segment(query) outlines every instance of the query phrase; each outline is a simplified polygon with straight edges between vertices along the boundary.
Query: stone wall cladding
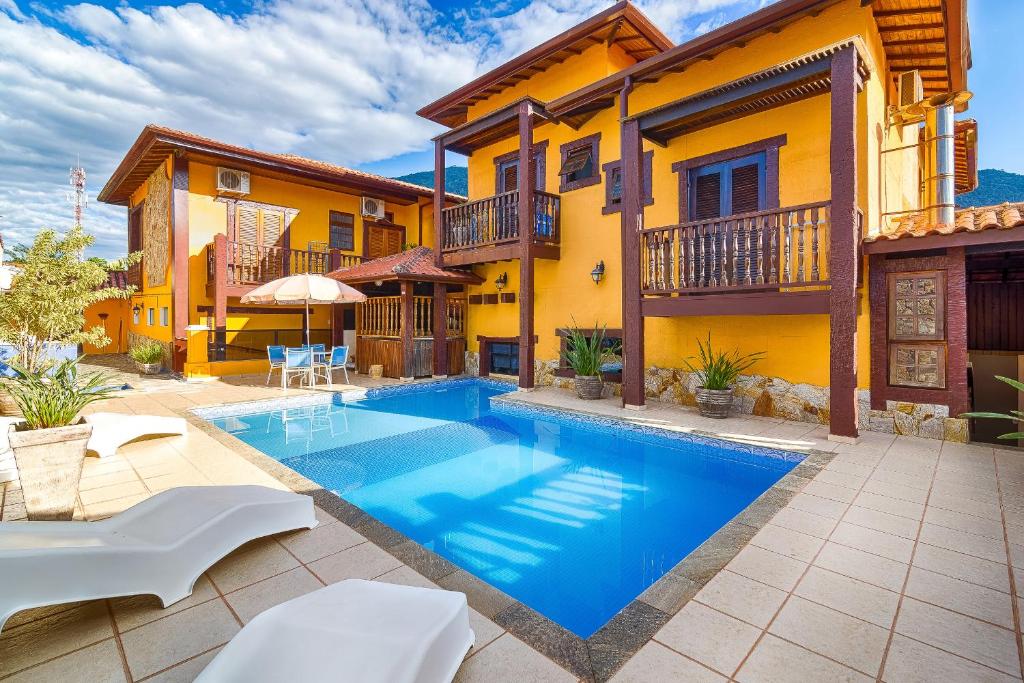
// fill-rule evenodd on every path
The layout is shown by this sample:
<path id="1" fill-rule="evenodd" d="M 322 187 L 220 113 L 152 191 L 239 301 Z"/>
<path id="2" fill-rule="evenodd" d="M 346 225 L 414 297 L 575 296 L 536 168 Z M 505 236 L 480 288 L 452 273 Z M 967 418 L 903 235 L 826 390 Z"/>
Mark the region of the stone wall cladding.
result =
<path id="1" fill-rule="evenodd" d="M 131 331 L 127 332 L 128 349 L 139 343 L 146 342 L 155 342 L 164 347 L 164 364 L 172 357 L 173 351 L 173 343 L 162 341 Z"/>

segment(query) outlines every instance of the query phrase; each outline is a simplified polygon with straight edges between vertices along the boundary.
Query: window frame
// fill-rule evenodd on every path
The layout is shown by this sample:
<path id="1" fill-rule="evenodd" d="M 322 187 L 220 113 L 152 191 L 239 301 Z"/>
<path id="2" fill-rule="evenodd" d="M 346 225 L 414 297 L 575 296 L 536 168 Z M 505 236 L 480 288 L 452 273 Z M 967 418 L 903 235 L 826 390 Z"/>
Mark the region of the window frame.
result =
<path id="1" fill-rule="evenodd" d="M 678 187 L 679 223 L 690 223 L 691 170 L 718 163 L 731 161 L 763 152 L 765 156 L 764 191 L 764 200 L 765 210 L 779 209 L 779 149 L 789 141 L 786 133 L 731 148 L 682 160 L 672 164 L 672 171 L 678 174 Z"/>
<path id="2" fill-rule="evenodd" d="M 605 203 L 602 209 L 602 214 L 607 215 L 621 212 L 621 196 L 619 203 L 612 204 L 612 173 L 616 171 L 622 172 L 622 160 L 618 159 L 602 165 L 602 170 L 604 174 L 605 192 Z M 643 179 L 643 191 L 642 206 L 649 206 L 654 203 L 653 192 L 653 150 L 643 153 L 642 167 Z"/>
<path id="3" fill-rule="evenodd" d="M 533 144 L 531 148 L 531 156 L 535 158 L 536 178 L 535 190 L 546 191 L 546 153 L 549 142 L 545 140 Z M 518 166 L 519 152 L 517 150 L 493 157 L 493 162 L 495 166 L 495 194 L 502 194 L 503 178 L 503 170 L 513 164 Z"/>
<path id="4" fill-rule="evenodd" d="M 147 326 L 151 327 L 155 326 L 155 307 L 147 307 Z"/>
<path id="5" fill-rule="evenodd" d="M 327 245 L 329 250 L 348 251 L 355 251 L 355 234 L 356 230 L 355 223 L 355 214 L 353 213 L 333 210 L 329 210 L 328 223 L 328 238 Z M 333 243 L 333 229 L 335 226 L 335 217 L 347 217 L 350 222 L 348 226 L 349 232 L 348 246 L 335 246 Z M 347 227 L 339 224 L 341 228 Z"/>
<path id="6" fill-rule="evenodd" d="M 578 150 L 589 146 L 592 161 L 593 175 L 568 181 L 564 175 L 559 174 L 559 192 L 564 193 L 601 183 L 602 179 L 599 150 L 600 146 L 601 133 L 599 132 L 560 145 L 560 157 L 559 172 L 563 168 L 570 154 Z"/>
<path id="7" fill-rule="evenodd" d="M 169 326 L 169 307 L 163 305 L 160 309 L 160 326 L 165 327 Z"/>
<path id="8" fill-rule="evenodd" d="M 744 156 L 694 167 L 689 169 L 688 188 L 689 193 L 687 222 L 706 220 L 710 221 L 737 214 L 732 205 L 733 171 L 738 168 L 756 165 L 758 173 L 758 186 L 757 211 L 767 209 L 767 155 L 762 151 Z M 719 190 L 719 200 L 720 214 L 699 219 L 695 214 L 697 206 L 697 178 L 718 174 L 720 179 Z"/>

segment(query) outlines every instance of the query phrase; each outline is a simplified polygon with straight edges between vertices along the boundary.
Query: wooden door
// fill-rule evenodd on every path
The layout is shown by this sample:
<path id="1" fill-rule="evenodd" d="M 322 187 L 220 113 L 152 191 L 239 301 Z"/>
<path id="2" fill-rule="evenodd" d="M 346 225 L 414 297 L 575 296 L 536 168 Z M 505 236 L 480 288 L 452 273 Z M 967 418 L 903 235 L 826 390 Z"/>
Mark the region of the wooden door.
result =
<path id="1" fill-rule="evenodd" d="M 401 252 L 403 243 L 404 232 L 402 228 L 385 227 L 376 225 L 372 225 L 367 227 L 367 258 L 374 259 Z"/>

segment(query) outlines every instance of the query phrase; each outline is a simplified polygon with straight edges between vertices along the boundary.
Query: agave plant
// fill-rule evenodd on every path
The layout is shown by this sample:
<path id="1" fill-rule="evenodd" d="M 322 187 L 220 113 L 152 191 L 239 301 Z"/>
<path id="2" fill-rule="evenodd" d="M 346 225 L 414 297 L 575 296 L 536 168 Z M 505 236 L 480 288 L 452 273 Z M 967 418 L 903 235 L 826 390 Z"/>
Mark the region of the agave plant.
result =
<path id="1" fill-rule="evenodd" d="M 562 355 L 565 362 L 578 376 L 596 376 L 600 375 L 602 365 L 618 357 L 622 345 L 617 340 L 611 343 L 606 343 L 606 327 L 597 328 L 596 322 L 592 335 L 587 336 L 576 326 L 569 329 L 566 338 L 566 347 Z"/>
<path id="2" fill-rule="evenodd" d="M 1008 414 L 1004 413 L 990 412 L 970 412 L 961 414 L 960 417 L 973 418 L 988 418 L 1009 420 L 1019 424 L 1024 425 L 1024 412 L 1017 410 L 1011 410 Z M 1024 393 L 1024 383 L 1007 377 L 996 375 L 995 378 Z M 1018 431 L 999 435 L 998 438 L 1002 440 L 1013 440 L 1024 439 L 1024 431 Z"/>
<path id="3" fill-rule="evenodd" d="M 730 352 L 716 351 L 712 348 L 711 336 L 709 332 L 706 342 L 697 339 L 699 352 L 696 357 L 692 356 L 684 360 L 689 370 L 697 376 L 700 382 L 700 386 L 710 390 L 725 390 L 731 388 L 739 375 L 765 357 L 763 352 L 757 352 L 741 355 L 736 348 Z M 691 359 L 695 359 L 697 363 L 691 363 Z"/>
<path id="4" fill-rule="evenodd" d="M 79 381 L 77 369 L 79 358 L 60 361 L 47 372 L 31 372 L 17 365 L 10 365 L 17 375 L 7 383 L 7 390 L 22 413 L 29 430 L 70 426 L 87 405 L 105 399 L 119 388 L 110 385 L 111 377 L 103 373 L 93 374 L 83 381 Z"/>

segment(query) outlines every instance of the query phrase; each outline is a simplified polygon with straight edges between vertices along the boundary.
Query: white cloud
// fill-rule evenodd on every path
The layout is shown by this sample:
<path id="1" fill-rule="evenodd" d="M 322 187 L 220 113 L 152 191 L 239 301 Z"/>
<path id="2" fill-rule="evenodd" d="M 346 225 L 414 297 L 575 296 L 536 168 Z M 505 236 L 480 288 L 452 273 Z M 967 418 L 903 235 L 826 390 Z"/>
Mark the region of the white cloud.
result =
<path id="1" fill-rule="evenodd" d="M 197 4 L 111 9 L 92 4 L 78 4 L 38 17 L 12 0 L 0 1 L 0 213 L 0 228 L 7 242 L 28 240 L 44 225 L 62 228 L 70 223 L 70 206 L 65 197 L 68 167 L 79 157 L 87 170 L 92 198 L 145 124 L 153 122 L 252 147 L 290 153 L 356 166 L 427 148 L 436 126 L 415 116 L 415 109 L 506 59 L 533 46 L 606 7 L 608 0 L 535 0 L 517 10 L 498 2 L 447 18 L 423 0 L 276 0 L 256 5 L 250 13 L 234 17 Z M 751 0 L 650 0 L 639 5 L 675 39 L 693 32 L 685 24 L 689 18 Z M 111 257 L 124 251 L 124 210 L 92 202 L 87 211 L 87 227 L 98 236 L 96 253 Z"/>

